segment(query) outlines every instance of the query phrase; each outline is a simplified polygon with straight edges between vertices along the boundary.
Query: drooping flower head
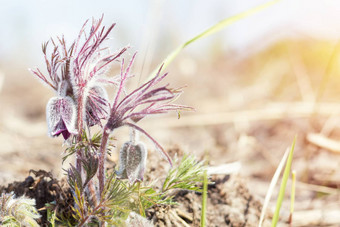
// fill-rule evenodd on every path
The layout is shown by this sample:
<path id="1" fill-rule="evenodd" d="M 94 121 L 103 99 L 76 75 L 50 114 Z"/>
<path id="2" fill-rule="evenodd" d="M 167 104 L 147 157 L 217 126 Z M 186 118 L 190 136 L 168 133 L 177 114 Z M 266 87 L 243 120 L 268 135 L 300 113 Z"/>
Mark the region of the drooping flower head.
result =
<path id="1" fill-rule="evenodd" d="M 77 130 L 75 129 L 76 115 L 76 107 L 72 98 L 66 95 L 68 87 L 68 83 L 64 80 L 59 83 L 58 92 L 58 97 L 52 97 L 48 102 L 46 108 L 46 116 L 48 128 L 48 135 L 52 137 L 59 136 L 61 133 L 66 141 L 69 138 L 71 134 L 77 134 Z"/>
<path id="2" fill-rule="evenodd" d="M 73 101 L 70 97 L 53 97 L 48 101 L 46 109 L 46 114 L 48 129 L 49 136 L 54 137 L 59 136 L 61 133 L 66 141 L 69 138 L 71 134 L 78 134 L 75 128 L 76 114 L 76 109 L 75 105 Z"/>
<path id="3" fill-rule="evenodd" d="M 146 166 L 147 152 L 146 146 L 143 143 L 139 142 L 138 144 L 134 144 L 130 141 L 126 143 L 125 142 L 120 151 L 119 158 L 119 163 L 120 167 L 118 171 L 116 173 L 120 178 L 124 179 L 128 178 L 131 183 L 133 183 L 136 181 L 142 181 L 143 179 Z"/>

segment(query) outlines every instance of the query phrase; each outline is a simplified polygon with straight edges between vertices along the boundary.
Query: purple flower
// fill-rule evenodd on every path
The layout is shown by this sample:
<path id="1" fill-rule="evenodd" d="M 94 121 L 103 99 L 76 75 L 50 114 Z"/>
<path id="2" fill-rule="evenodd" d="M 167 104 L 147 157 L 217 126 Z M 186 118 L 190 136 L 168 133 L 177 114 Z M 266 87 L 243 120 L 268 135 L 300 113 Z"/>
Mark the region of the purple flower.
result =
<path id="1" fill-rule="evenodd" d="M 124 97 L 119 101 L 121 95 L 127 79 L 130 70 L 136 54 L 132 58 L 126 70 L 124 72 L 124 59 L 122 60 L 120 84 L 112 107 L 110 112 L 110 116 L 105 127 L 108 130 L 112 132 L 113 130 L 122 126 L 128 126 L 142 133 L 150 139 L 155 145 L 158 151 L 165 156 L 165 157 L 171 164 L 171 160 L 170 158 L 156 140 L 151 137 L 145 130 L 136 125 L 137 122 L 149 115 L 159 114 L 174 110 L 176 111 L 183 110 L 192 110 L 192 108 L 187 106 L 174 104 L 172 102 L 177 99 L 181 92 L 179 89 L 171 89 L 167 85 L 154 88 L 168 75 L 166 74 L 162 75 L 160 74 L 162 66 L 155 77 Z"/>
<path id="2" fill-rule="evenodd" d="M 92 125 L 99 123 L 99 119 L 104 119 L 107 117 L 109 108 L 106 91 L 105 91 L 102 86 L 111 84 L 118 85 L 116 78 L 110 78 L 104 77 L 110 68 L 110 64 L 119 59 L 119 57 L 128 49 L 125 47 L 119 50 L 115 53 L 110 53 L 108 49 L 101 46 L 115 25 L 114 23 L 106 29 L 105 26 L 101 26 L 103 17 L 98 20 L 93 20 L 92 25 L 88 34 L 84 35 L 85 23 L 79 34 L 78 38 L 75 42 L 74 47 L 74 52 L 72 64 L 72 71 L 73 73 L 71 78 L 74 91 L 74 96 L 77 98 L 78 106 L 81 98 L 86 108 L 85 113 L 91 115 L 85 117 L 85 120 Z M 82 45 L 79 44 L 83 41 Z"/>
<path id="3" fill-rule="evenodd" d="M 102 45 L 116 24 L 113 24 L 107 28 L 102 25 L 103 16 L 98 20 L 92 20 L 92 24 L 88 32 L 85 31 L 87 20 L 80 31 L 77 39 L 68 47 L 63 37 L 59 38 L 55 41 L 52 39 L 44 44 L 42 48 L 46 64 L 47 74 L 43 74 L 39 69 L 31 70 L 37 77 L 54 90 L 59 96 L 63 97 L 67 96 L 73 100 L 72 105 L 78 107 L 74 110 L 77 120 L 76 127 L 80 133 L 85 128 L 83 122 L 89 127 L 96 125 L 101 125 L 101 119 L 107 119 L 109 112 L 109 105 L 106 92 L 104 85 L 118 85 L 119 81 L 115 78 L 108 78 L 106 75 L 112 63 L 119 60 L 118 59 L 128 48 L 123 48 L 114 53 L 110 53 L 109 49 L 102 46 Z M 66 130 L 53 131 L 57 124 L 54 119 L 47 120 L 51 122 L 49 130 L 49 134 L 53 136 L 62 133 L 68 139 L 70 130 L 65 129 L 70 127 L 63 121 L 58 122 L 60 127 Z M 50 105 L 47 109 L 59 109 Z M 47 117 L 53 116 L 50 113 Z M 61 93 L 60 87 L 63 88 Z M 52 48 L 48 49 L 52 45 Z"/>
<path id="4" fill-rule="evenodd" d="M 67 96 L 63 97 L 59 96 L 60 97 L 52 97 L 47 104 L 46 111 L 46 115 L 48 127 L 48 135 L 52 137 L 59 136 L 61 133 L 66 141 L 69 138 L 71 134 L 77 134 L 77 130 L 75 129 L 76 119 L 76 108 L 74 103 L 72 99 Z"/>

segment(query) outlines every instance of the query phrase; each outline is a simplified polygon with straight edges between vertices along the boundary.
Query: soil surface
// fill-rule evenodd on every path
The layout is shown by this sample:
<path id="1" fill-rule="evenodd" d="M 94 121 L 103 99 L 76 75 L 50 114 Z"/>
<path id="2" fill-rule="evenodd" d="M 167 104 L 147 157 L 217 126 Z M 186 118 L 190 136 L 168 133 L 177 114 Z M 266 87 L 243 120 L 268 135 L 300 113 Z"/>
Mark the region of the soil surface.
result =
<path id="1" fill-rule="evenodd" d="M 207 223 L 212 223 L 207 226 L 254 226 L 259 220 L 262 208 L 261 202 L 251 195 L 244 182 L 237 177 L 224 176 L 226 177 L 213 177 L 210 184 L 208 186 Z M 24 181 L 11 183 L 6 187 L 0 187 L 0 193 L 14 192 L 16 196 L 20 196 L 24 195 L 35 200 L 37 209 L 41 215 L 41 219 L 37 222 L 42 226 L 48 226 L 47 213 L 47 208 L 54 209 L 57 204 L 59 213 L 64 216 L 72 214 L 70 207 L 74 204 L 71 191 L 68 186 L 64 181 L 60 182 L 49 173 L 42 170 L 37 171 L 32 171 L 32 176 L 28 176 Z M 154 206 L 146 211 L 147 218 L 156 226 L 164 226 L 168 227 L 177 226 L 199 226 L 201 218 L 202 194 L 188 191 L 178 191 L 174 196 L 174 200 L 178 205 L 166 206 Z M 264 226 L 268 225 L 268 220 Z"/>
<path id="2" fill-rule="evenodd" d="M 58 208 L 58 212 L 62 212 L 63 215 L 66 216 L 71 214 L 71 207 L 70 205 L 74 203 L 72 193 L 68 186 L 66 182 L 57 180 L 58 179 L 53 178 L 52 174 L 43 170 L 36 171 L 32 170 L 31 172 L 33 176 L 28 176 L 24 181 L 20 182 L 15 182 L 11 183 L 6 187 L 0 187 L 0 194 L 5 193 L 14 192 L 17 197 L 25 195 L 27 198 L 35 199 L 36 203 L 36 207 L 39 212 L 41 216 L 40 220 L 37 222 L 42 226 L 48 226 L 47 215 L 47 206 L 53 211 L 56 205 Z M 70 220 L 72 220 L 72 216 L 70 216 Z"/>
<path id="3" fill-rule="evenodd" d="M 256 226 L 259 220 L 262 208 L 260 201 L 254 198 L 246 187 L 244 182 L 237 177 L 216 177 L 212 180 L 216 183 L 208 185 L 207 222 L 209 226 Z M 183 191 L 176 194 L 175 199 L 179 206 L 167 207 L 156 207 L 148 210 L 148 215 L 156 226 L 200 226 L 202 201 L 202 197 L 201 194 L 187 191 Z M 268 225 L 267 220 L 264 226 Z"/>

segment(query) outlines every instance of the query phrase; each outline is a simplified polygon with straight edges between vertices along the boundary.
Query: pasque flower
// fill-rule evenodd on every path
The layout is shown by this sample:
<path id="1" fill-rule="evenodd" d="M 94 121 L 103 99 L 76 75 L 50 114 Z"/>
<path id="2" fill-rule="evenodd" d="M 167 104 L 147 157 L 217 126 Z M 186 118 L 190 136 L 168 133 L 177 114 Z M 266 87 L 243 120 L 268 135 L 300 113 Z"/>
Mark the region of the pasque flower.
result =
<path id="1" fill-rule="evenodd" d="M 49 133 L 52 136 L 63 135 L 66 140 L 71 134 L 76 134 L 84 129 L 84 122 L 89 127 L 96 125 L 101 125 L 101 119 L 107 119 L 109 112 L 109 104 L 107 94 L 104 86 L 113 84 L 114 85 L 118 84 L 117 78 L 109 78 L 105 76 L 111 63 L 117 60 L 128 48 L 122 48 L 118 52 L 111 54 L 108 49 L 100 47 L 116 24 L 112 24 L 108 29 L 101 25 L 103 17 L 98 20 L 93 20 L 89 33 L 85 34 L 86 21 L 77 38 L 68 48 L 63 37 L 58 38 L 56 42 L 52 39 L 48 42 L 44 43 L 42 47 L 46 64 L 47 76 L 42 73 L 39 69 L 31 70 L 35 75 L 56 92 L 58 96 L 51 99 L 47 106 L 47 117 Z M 48 47 L 51 42 L 52 50 L 48 54 Z"/>
<path id="2" fill-rule="evenodd" d="M 159 85 L 168 74 L 161 74 L 162 66 L 154 77 L 131 92 L 126 92 L 126 83 L 130 75 L 131 68 L 136 55 L 134 55 L 125 69 L 124 59 L 119 60 L 122 55 L 128 48 L 122 48 L 113 54 L 102 45 L 116 24 L 113 24 L 107 28 L 101 25 L 103 17 L 98 20 L 93 20 L 90 29 L 86 32 L 86 21 L 80 31 L 77 39 L 68 47 L 63 37 L 45 43 L 42 48 L 46 64 L 47 74 L 43 74 L 39 69 L 31 70 L 36 76 L 56 92 L 56 96 L 50 99 L 46 108 L 46 113 L 49 136 L 55 136 L 62 135 L 66 141 L 72 135 L 77 135 L 75 140 L 78 145 L 84 141 L 84 129 L 91 131 L 90 127 L 97 125 L 101 126 L 102 130 L 100 146 L 93 153 L 98 159 L 98 169 L 96 168 L 99 181 L 99 195 L 102 196 L 105 183 L 105 161 L 108 143 L 111 133 L 122 126 L 129 126 L 132 131 L 141 133 L 150 139 L 154 144 L 157 150 L 171 163 L 171 159 L 155 139 L 137 124 L 141 120 L 150 115 L 165 113 L 169 111 L 191 110 L 192 108 L 182 105 L 172 104 L 181 94 L 180 89 L 173 89 L 167 85 Z M 125 143 L 120 152 L 120 169 L 118 173 L 122 178 L 126 177 L 132 182 L 143 180 L 147 154 L 146 145 L 132 139 Z M 76 170 L 81 178 L 86 168 L 82 162 L 87 150 L 81 147 L 76 149 Z M 110 78 L 106 76 L 111 64 L 117 61 L 121 61 L 121 71 L 118 77 Z M 110 104 L 105 86 L 116 85 L 116 94 L 112 103 Z M 102 125 L 102 120 L 106 120 L 106 124 Z M 52 49 L 47 48 L 52 45 Z"/>
<path id="3" fill-rule="evenodd" d="M 68 96 L 66 96 L 68 85 L 67 81 L 60 81 L 58 89 L 58 97 L 52 97 L 47 104 L 46 109 L 46 116 L 48 128 L 48 135 L 52 137 L 59 136 L 61 133 L 66 141 L 69 138 L 71 134 L 78 134 L 75 128 L 76 122 L 76 107 L 72 98 Z"/>
<path id="4" fill-rule="evenodd" d="M 116 129 L 122 126 L 128 126 L 140 132 L 149 138 L 155 145 L 158 151 L 171 163 L 171 159 L 157 141 L 153 138 L 143 129 L 135 124 L 139 121 L 149 115 L 159 114 L 174 110 L 176 111 L 185 110 L 192 110 L 192 108 L 187 106 L 174 104 L 172 102 L 178 98 L 181 93 L 180 89 L 172 89 L 168 87 L 168 84 L 163 86 L 156 87 L 168 74 L 161 74 L 162 67 L 161 66 L 156 76 L 127 95 L 119 101 L 121 95 L 127 79 L 136 54 L 132 58 L 126 70 L 124 70 L 124 59 L 122 60 L 120 84 L 115 97 L 114 103 L 111 109 L 107 124 L 106 123 L 105 129 L 111 132 Z"/>

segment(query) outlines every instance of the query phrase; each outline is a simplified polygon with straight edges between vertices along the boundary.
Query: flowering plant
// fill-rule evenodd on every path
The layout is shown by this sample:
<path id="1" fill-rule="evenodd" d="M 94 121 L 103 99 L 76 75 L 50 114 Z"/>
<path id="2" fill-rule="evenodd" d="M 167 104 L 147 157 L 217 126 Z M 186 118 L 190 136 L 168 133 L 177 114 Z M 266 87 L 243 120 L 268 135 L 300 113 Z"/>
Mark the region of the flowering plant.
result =
<path id="1" fill-rule="evenodd" d="M 159 85 L 168 74 L 161 74 L 162 66 L 154 77 L 131 92 L 127 92 L 126 81 L 134 76 L 131 73 L 133 64 L 136 54 L 133 55 L 129 63 L 125 67 L 125 60 L 122 56 L 127 51 L 127 47 L 122 48 L 114 53 L 110 53 L 109 49 L 102 46 L 115 25 L 115 23 L 106 29 L 102 24 L 103 17 L 98 20 L 93 20 L 90 30 L 86 32 L 87 21 L 82 28 L 77 39 L 68 47 L 63 37 L 58 38 L 56 42 L 51 38 L 52 49 L 49 57 L 48 52 L 49 42 L 45 43 L 42 48 L 47 70 L 47 76 L 38 69 L 31 70 L 35 75 L 56 92 L 56 96 L 50 99 L 46 108 L 46 115 L 49 135 L 53 137 L 61 135 L 70 146 L 64 159 L 71 155 L 75 154 L 75 165 L 71 165 L 67 171 L 68 181 L 74 193 L 75 206 L 74 211 L 79 227 L 95 220 L 102 224 L 111 223 L 113 219 L 107 219 L 115 206 L 122 206 L 124 199 L 135 190 L 136 186 L 142 181 L 146 166 L 147 156 L 146 146 L 138 138 L 138 133 L 143 134 L 152 141 L 156 148 L 168 161 L 172 165 L 171 159 L 157 141 L 147 132 L 137 125 L 139 121 L 150 115 L 165 113 L 169 111 L 192 110 L 190 107 L 173 103 L 181 93 L 181 89 L 173 89 L 166 85 Z M 121 147 L 119 161 L 119 170 L 113 173 L 107 179 L 105 171 L 105 163 L 107 152 L 111 149 L 110 138 L 117 129 L 124 126 L 130 127 L 131 132 L 130 139 Z M 121 69 L 119 75 L 114 77 L 108 76 L 112 63 L 120 63 Z M 110 85 L 115 86 L 116 90 L 112 103 L 105 88 Z M 95 125 L 101 127 L 101 131 L 90 138 L 91 127 Z M 123 179 L 129 179 L 130 187 L 126 188 Z M 158 200 L 165 200 L 156 193 Z"/>

